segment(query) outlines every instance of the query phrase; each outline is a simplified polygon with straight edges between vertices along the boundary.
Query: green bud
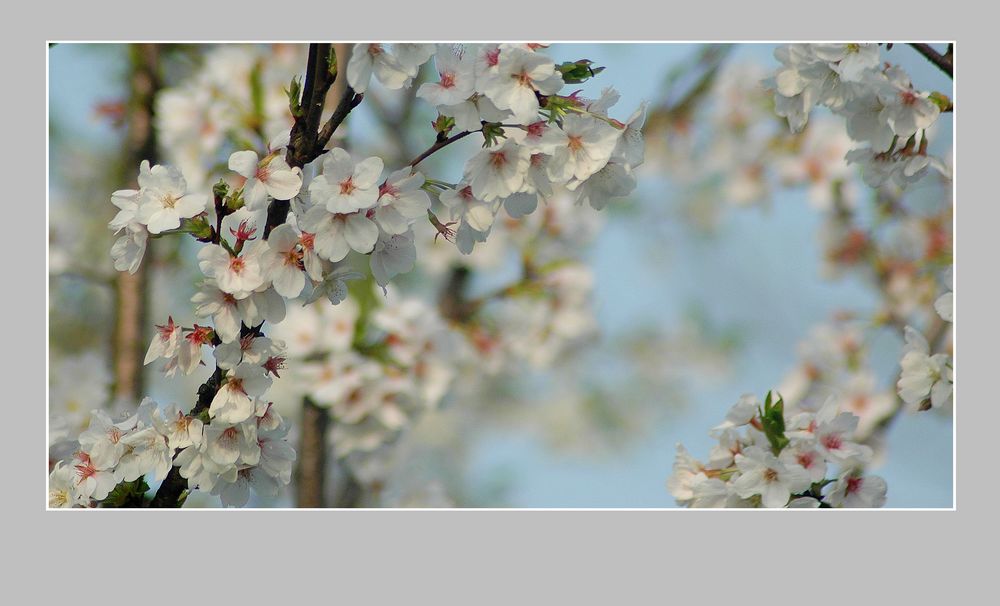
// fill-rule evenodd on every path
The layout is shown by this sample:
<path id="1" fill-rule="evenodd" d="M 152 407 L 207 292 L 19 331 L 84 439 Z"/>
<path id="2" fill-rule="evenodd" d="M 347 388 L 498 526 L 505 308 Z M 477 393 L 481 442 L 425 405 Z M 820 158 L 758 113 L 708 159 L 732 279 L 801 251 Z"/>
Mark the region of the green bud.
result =
<path id="1" fill-rule="evenodd" d="M 300 102 L 301 94 L 302 90 L 301 85 L 301 81 L 298 76 L 293 76 L 288 89 L 285 90 L 287 96 L 289 101 L 289 110 L 293 117 L 302 117 L 303 111 Z"/>
<path id="2" fill-rule="evenodd" d="M 929 95 L 929 99 L 943 112 L 949 111 L 953 110 L 953 104 L 949 97 L 943 93 L 935 91 Z"/>
<path id="3" fill-rule="evenodd" d="M 243 192 L 242 188 L 232 192 L 226 202 L 226 207 L 231 213 L 243 207 L 245 203 L 243 199 Z"/>
<path id="4" fill-rule="evenodd" d="M 335 49 L 331 46 L 327 60 L 328 66 L 328 71 L 331 77 L 335 80 L 338 74 L 338 66 L 337 57 Z"/>
<path id="5" fill-rule="evenodd" d="M 505 132 L 502 126 L 498 123 L 484 123 L 482 130 L 484 141 L 483 147 L 486 148 L 493 146 L 498 142 L 498 138 L 506 138 Z"/>
<path id="6" fill-rule="evenodd" d="M 548 122 L 552 123 L 560 120 L 572 110 L 569 108 L 575 108 L 581 105 L 577 100 L 571 97 L 552 95 L 545 98 L 542 107 L 542 112 L 547 114 Z"/>
<path id="7" fill-rule="evenodd" d="M 775 455 L 778 455 L 783 448 L 788 445 L 789 439 L 784 435 L 785 429 L 783 405 L 783 400 L 779 393 L 776 402 L 773 398 L 770 390 L 766 397 L 763 410 L 760 411 L 761 425 L 766 437 L 771 445 Z"/>
<path id="8" fill-rule="evenodd" d="M 439 114 L 436 120 L 432 122 L 432 126 L 440 138 L 447 137 L 450 132 L 455 126 L 455 122 L 454 118 Z"/>
<path id="9" fill-rule="evenodd" d="M 206 215 L 202 214 L 190 219 L 183 219 L 179 231 L 189 233 L 198 240 L 206 241 L 212 238 L 212 228 L 207 219 Z"/>
<path id="10" fill-rule="evenodd" d="M 224 181 L 226 180 L 220 178 L 218 182 L 213 185 L 213 195 L 216 199 L 221 200 L 225 199 L 229 192 L 229 185 Z"/>
<path id="11" fill-rule="evenodd" d="M 568 84 L 576 84 L 584 82 L 604 70 L 604 67 L 592 67 L 593 62 L 586 59 L 582 59 L 574 62 L 565 62 L 555 67 L 562 75 L 563 81 Z"/>

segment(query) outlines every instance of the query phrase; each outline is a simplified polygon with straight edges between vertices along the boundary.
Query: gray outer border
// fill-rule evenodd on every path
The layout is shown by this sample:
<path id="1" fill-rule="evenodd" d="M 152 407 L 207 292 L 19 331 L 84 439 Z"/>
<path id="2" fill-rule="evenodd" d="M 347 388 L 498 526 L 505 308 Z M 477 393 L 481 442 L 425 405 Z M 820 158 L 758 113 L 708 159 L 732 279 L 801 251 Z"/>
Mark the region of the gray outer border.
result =
<path id="1" fill-rule="evenodd" d="M 994 56 L 985 28 L 994 20 L 953 4 L 922 8 L 910 3 L 840 2 L 755 2 L 723 7 L 703 2 L 642 7 L 635 1 L 546 3 L 502 1 L 494 4 L 457 1 L 395 7 L 383 2 L 343 6 L 319 1 L 311 14 L 330 18 L 304 18 L 276 3 L 257 7 L 174 0 L 168 3 L 141 5 L 130 2 L 19 5 L 16 29 L 5 36 L 10 132 L 7 137 L 8 206 L 20 205 L 26 213 L 8 215 L 17 225 L 3 244 L 12 293 L 30 293 L 8 309 L 6 376 L 17 370 L 17 391 L 8 400 L 5 495 L 19 507 L 6 515 L 5 560 L 17 583 L 9 595 L 67 595 L 76 603 L 141 602 L 219 596 L 295 602 L 316 597 L 383 603 L 392 597 L 430 596 L 466 602 L 576 602 L 627 603 L 630 597 L 671 601 L 684 596 L 711 604 L 734 598 L 752 602 L 801 598 L 811 603 L 873 603 L 880 597 L 908 603 L 949 602 L 954 593 L 985 589 L 995 557 L 978 557 L 973 546 L 996 521 L 985 509 L 996 495 L 996 481 L 988 475 L 997 411 L 989 397 L 960 414 L 958 512 L 858 512 L 821 516 L 811 514 L 660 512 L 270 512 L 60 515 L 42 510 L 43 476 L 32 462 L 45 422 L 45 342 L 39 337 L 47 321 L 45 250 L 47 238 L 44 198 L 45 40 L 168 40 L 335 39 L 750 40 L 888 39 L 955 40 L 961 86 L 955 100 L 962 117 L 959 193 L 990 192 L 956 213 L 961 224 L 959 316 L 978 331 L 962 333 L 962 393 L 989 394 L 996 301 L 987 282 L 971 276 L 995 276 L 986 242 L 997 224 L 987 214 L 993 198 L 985 163 L 993 160 L 996 91 Z M 27 421 L 15 416 L 18 405 L 33 411 Z"/>

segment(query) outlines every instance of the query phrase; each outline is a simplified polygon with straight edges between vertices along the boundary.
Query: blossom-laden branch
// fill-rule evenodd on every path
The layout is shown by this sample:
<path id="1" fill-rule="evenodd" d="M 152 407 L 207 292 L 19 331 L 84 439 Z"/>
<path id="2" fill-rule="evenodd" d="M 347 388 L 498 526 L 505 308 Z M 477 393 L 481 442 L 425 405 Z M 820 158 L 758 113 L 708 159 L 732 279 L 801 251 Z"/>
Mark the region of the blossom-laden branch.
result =
<path id="1" fill-rule="evenodd" d="M 294 78 L 287 92 L 292 123 L 286 138 L 261 102 L 266 65 L 258 63 L 250 70 L 254 94 L 251 120 L 234 128 L 249 128 L 249 141 L 277 131 L 264 154 L 248 148 L 230 154 L 228 168 L 244 179 L 234 187 L 223 179 L 212 188 L 216 220 L 209 224 L 210 201 L 174 167 L 141 162 L 137 189 L 114 192 L 112 202 L 121 209 L 109 227 L 123 234 L 112 249 L 116 270 L 136 272 L 148 239 L 188 233 L 203 245 L 197 255 L 205 280 L 193 300 L 198 318 L 211 317 L 212 325 L 179 326 L 171 319 L 159 326 L 144 362 L 166 359 L 166 374 L 191 374 L 202 365 L 203 346 L 211 346 L 216 369 L 199 391 L 197 404 L 186 413 L 144 401 L 139 415 L 117 424 L 97 414 L 72 466 L 53 469 L 51 502 L 66 506 L 102 504 L 117 483 L 164 478 L 152 502 L 155 507 L 180 505 L 191 486 L 220 495 L 225 506 L 247 504 L 251 485 L 259 494 L 272 495 L 289 482 L 295 454 L 285 439 L 288 427 L 263 395 L 285 367 L 285 343 L 262 336 L 263 323 L 279 324 L 287 312 L 285 302 L 302 296 L 306 305 L 325 297 L 335 306 L 348 300 L 347 280 L 364 277 L 337 267 L 352 250 L 368 257 L 372 279 L 350 297 L 365 302 L 363 319 L 393 332 L 390 339 L 364 339 L 364 330 L 351 341 L 353 352 L 365 359 L 362 388 L 350 391 L 346 409 L 325 399 L 334 408 L 332 438 L 341 462 L 389 443 L 403 431 L 417 404 L 434 405 L 441 397 L 442 371 L 415 352 L 456 351 L 451 345 L 431 342 L 438 332 L 418 306 L 406 305 L 395 323 L 389 314 L 374 315 L 377 285 L 387 297 L 390 279 L 413 268 L 416 255 L 413 226 L 418 218 L 433 217 L 431 193 L 450 211 L 452 222 L 438 222 L 464 255 L 486 240 L 501 208 L 513 220 L 529 216 L 545 202 L 547 216 L 574 200 L 600 210 L 609 199 L 628 195 L 636 185 L 633 170 L 643 162 L 644 103 L 624 122 L 608 116 L 619 95 L 608 87 L 596 101 L 558 94 L 564 83 L 579 83 L 602 71 L 586 60 L 556 65 L 533 45 L 477 45 L 460 48 L 424 44 L 356 45 L 346 69 L 348 87 L 332 117 L 320 128 L 324 100 L 337 75 L 336 55 L 328 44 L 311 44 L 303 85 Z M 440 80 L 423 84 L 415 95 L 437 107 L 436 141 L 429 151 L 383 179 L 382 158 L 354 158 L 342 147 L 324 151 L 338 126 L 361 100 L 374 75 L 389 90 L 407 86 L 433 56 Z M 482 132 L 485 146 L 466 162 L 462 181 L 454 186 L 412 170 L 424 158 L 471 132 Z M 553 309 L 584 302 L 589 288 L 574 271 L 553 270 L 544 277 L 557 292 L 543 304 Z M 164 140 L 204 146 L 213 142 L 204 133 L 229 132 L 218 124 L 196 125 L 190 133 L 174 130 L 181 122 L 165 124 Z M 367 472 L 352 466 L 347 493 L 380 489 Z M 309 195 L 300 197 L 305 166 L 323 155 L 321 170 L 308 185 Z M 142 485 L 132 485 L 106 504 L 135 504 Z M 492 339 L 479 333 L 471 340 L 480 355 L 491 356 Z M 215 99 L 211 96 L 182 99 L 183 104 Z M 406 331 L 421 335 L 417 343 L 407 343 Z M 222 97 L 233 87 L 224 85 L 216 89 Z M 349 354 L 337 364 L 356 363 Z M 358 502 L 359 494 L 338 502 Z"/>
<path id="2" fill-rule="evenodd" d="M 289 136 L 289 144 L 285 155 L 287 165 L 293 168 L 300 168 L 319 156 L 335 130 L 363 98 L 348 87 L 345 96 L 320 133 L 319 126 L 327 92 L 337 78 L 337 60 L 331 44 L 310 44 L 306 74 L 301 100 L 292 102 L 292 111 L 295 121 Z M 183 504 L 183 495 L 188 486 L 188 481 L 180 475 L 180 467 L 173 467 L 150 503 L 150 507 L 176 507 Z M 211 378 L 199 388 L 199 400 L 189 415 L 196 417 L 212 403 L 222 386 L 223 370 L 217 366 Z M 262 241 L 266 241 L 274 229 L 285 222 L 290 206 L 290 201 L 275 199 L 269 203 Z M 215 237 L 216 245 L 221 241 L 221 218 Z M 244 324 L 240 338 L 251 332 Z M 251 330 L 259 335 L 260 325 Z"/>

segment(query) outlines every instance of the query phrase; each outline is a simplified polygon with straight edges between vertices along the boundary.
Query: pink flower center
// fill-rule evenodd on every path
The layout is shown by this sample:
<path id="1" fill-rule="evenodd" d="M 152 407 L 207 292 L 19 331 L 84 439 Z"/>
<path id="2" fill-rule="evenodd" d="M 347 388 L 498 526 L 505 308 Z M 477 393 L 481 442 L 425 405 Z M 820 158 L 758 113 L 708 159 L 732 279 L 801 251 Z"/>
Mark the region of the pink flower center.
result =
<path id="1" fill-rule="evenodd" d="M 899 93 L 899 97 L 902 104 L 906 106 L 911 106 L 915 104 L 918 98 L 916 94 L 911 90 L 904 90 Z"/>
<path id="2" fill-rule="evenodd" d="M 340 182 L 340 195 L 350 195 L 357 188 L 353 183 L 353 177 L 350 177 L 344 181 Z"/>
<path id="3" fill-rule="evenodd" d="M 314 247 L 315 234 L 303 232 L 300 237 L 300 242 L 304 250 L 312 250 Z"/>
<path id="4" fill-rule="evenodd" d="M 368 48 L 368 53 L 373 56 L 379 55 L 384 52 L 383 48 L 381 44 L 370 44 Z"/>
<path id="5" fill-rule="evenodd" d="M 448 72 L 440 74 L 440 87 L 447 89 L 451 88 L 455 86 L 455 74 L 451 72 Z"/>
<path id="6" fill-rule="evenodd" d="M 77 470 L 78 480 L 78 484 L 97 474 L 97 471 L 95 467 L 92 463 L 88 454 L 86 453 L 80 453 L 78 456 L 81 462 L 73 467 Z"/>
<path id="7" fill-rule="evenodd" d="M 241 257 L 234 257 L 230 260 L 229 267 L 230 271 L 236 274 L 240 274 L 244 271 L 246 264 L 245 260 Z"/>
<path id="8" fill-rule="evenodd" d="M 490 165 L 497 169 L 499 169 L 506 165 L 507 161 L 506 154 L 504 151 L 491 152 L 489 161 Z"/>
<path id="9" fill-rule="evenodd" d="M 768 468 L 764 471 L 763 476 L 766 482 L 773 482 L 777 481 L 778 477 L 778 473 L 773 469 Z"/>
<path id="10" fill-rule="evenodd" d="M 814 459 L 814 454 L 810 452 L 798 454 L 796 458 L 797 462 L 803 467 L 808 469 L 813 465 Z"/>
<path id="11" fill-rule="evenodd" d="M 238 393 L 243 395 L 247 395 L 243 383 L 243 378 L 233 377 L 227 382 L 228 389 L 232 392 Z"/>
<path id="12" fill-rule="evenodd" d="M 829 450 L 839 450 L 842 446 L 842 440 L 839 434 L 830 434 L 823 437 L 822 442 L 825 447 Z"/>
<path id="13" fill-rule="evenodd" d="M 269 166 L 258 166 L 255 173 L 255 177 L 260 181 L 265 182 L 269 179 L 271 172 Z"/>
<path id="14" fill-rule="evenodd" d="M 846 493 L 851 494 L 859 492 L 863 484 L 863 478 L 859 477 L 853 477 L 847 479 L 847 484 Z"/>
<path id="15" fill-rule="evenodd" d="M 380 186 L 379 191 L 379 197 L 385 196 L 387 195 L 395 197 L 399 194 L 398 189 L 387 181 Z"/>
<path id="16" fill-rule="evenodd" d="M 286 368 L 286 358 L 279 356 L 271 356 L 263 365 L 267 375 L 267 373 L 272 373 L 275 377 L 280 378 L 279 370 Z"/>
<path id="17" fill-rule="evenodd" d="M 485 56 L 486 62 L 489 67 L 497 66 L 499 60 L 500 48 L 496 48 L 486 52 Z"/>
<path id="18" fill-rule="evenodd" d="M 575 152 L 579 151 L 583 149 L 583 144 L 581 136 L 568 136 L 568 146 L 570 150 Z"/>
<path id="19" fill-rule="evenodd" d="M 230 228 L 230 232 L 240 241 L 246 241 L 254 238 L 257 231 L 255 224 L 248 220 L 243 220 L 239 225 L 237 231 Z"/>
<path id="20" fill-rule="evenodd" d="M 209 344 L 211 341 L 212 328 L 195 324 L 192 331 L 185 337 L 192 345 L 200 345 Z"/>
<path id="21" fill-rule="evenodd" d="M 176 325 L 172 322 L 172 317 L 168 317 L 168 323 L 165 325 L 158 325 L 156 326 L 159 338 L 164 341 L 168 341 L 176 329 Z"/>
<path id="22" fill-rule="evenodd" d="M 525 71 L 523 71 L 515 76 L 519 85 L 524 86 L 531 86 L 533 81 L 529 74 Z"/>
<path id="23" fill-rule="evenodd" d="M 536 138 L 541 137 L 544 133 L 546 129 L 546 125 L 544 121 L 538 121 L 527 126 L 527 130 L 528 136 Z"/>

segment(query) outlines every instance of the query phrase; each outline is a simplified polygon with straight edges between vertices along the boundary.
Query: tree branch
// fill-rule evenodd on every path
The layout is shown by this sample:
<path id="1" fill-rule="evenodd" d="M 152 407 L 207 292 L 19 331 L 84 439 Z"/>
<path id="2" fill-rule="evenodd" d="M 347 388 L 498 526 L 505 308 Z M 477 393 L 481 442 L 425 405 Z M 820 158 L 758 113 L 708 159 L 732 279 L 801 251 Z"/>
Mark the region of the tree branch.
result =
<path id="1" fill-rule="evenodd" d="M 318 405 L 308 397 L 303 397 L 300 425 L 300 439 L 296 469 L 296 503 L 298 507 L 320 508 L 325 506 L 325 495 L 327 460 L 326 438 L 330 420 L 328 411 Z"/>
<path id="2" fill-rule="evenodd" d="M 315 151 L 319 138 L 319 126 L 327 92 L 336 79 L 336 70 L 330 59 L 335 60 L 331 44 L 315 43 L 310 45 L 301 105 L 305 111 L 303 116 L 296 117 L 290 136 L 290 140 L 285 159 L 290 166 L 300 168 L 316 157 Z M 170 471 L 151 502 L 149 507 L 178 507 L 182 503 L 181 496 L 188 487 L 188 481 L 180 476 L 179 467 L 174 466 Z M 217 366 L 215 372 L 198 390 L 198 402 L 189 414 L 195 417 L 208 408 L 222 384 L 224 372 Z M 273 228 L 285 222 L 290 206 L 289 200 L 273 200 L 268 208 L 266 223 L 262 238 L 266 240 Z M 352 103 L 343 111 L 334 111 L 339 121 L 330 127 L 330 134 L 357 103 Z M 244 326 L 243 333 L 253 331 L 260 335 L 260 326 L 250 329 Z"/>
<path id="3" fill-rule="evenodd" d="M 482 132 L 482 128 L 478 130 L 468 131 L 461 132 L 446 139 L 436 141 L 433 145 L 411 161 L 408 165 L 413 168 L 434 153 L 447 146 L 473 133 Z"/>
<path id="4" fill-rule="evenodd" d="M 324 125 L 318 136 L 312 155 L 312 160 L 324 153 L 326 144 L 327 144 L 336 130 L 344 120 L 353 108 L 360 104 L 364 97 L 363 93 L 356 93 L 350 86 L 346 86 L 344 93 L 337 107 L 331 117 Z"/>
<path id="5" fill-rule="evenodd" d="M 143 367 L 139 362 L 143 356 L 143 349 L 146 345 L 144 331 L 148 321 L 148 298 L 149 268 L 147 263 L 134 273 L 120 272 L 114 278 L 115 319 L 112 334 L 112 361 L 115 397 L 128 401 L 137 401 L 143 390 Z M 128 47 L 129 64 L 129 97 L 126 109 L 126 133 L 124 139 L 122 165 L 132 178 L 131 173 L 144 159 L 156 164 L 157 147 L 156 134 L 153 125 L 154 99 L 160 87 L 159 63 L 160 49 L 156 44 L 133 44 Z M 147 244 L 147 258 L 152 258 L 152 241 Z"/>
<path id="6" fill-rule="evenodd" d="M 181 497 L 188 488 L 188 481 L 180 475 L 180 466 L 172 466 L 166 477 L 158 489 L 148 506 L 152 508 L 171 508 L 180 507 L 182 503 Z M 196 404 L 189 414 L 191 416 L 196 416 L 209 408 L 222 383 L 223 370 L 217 366 L 211 377 L 198 388 L 198 399 Z"/>
<path id="7" fill-rule="evenodd" d="M 953 70 L 953 56 L 951 52 L 952 46 L 949 44 L 949 51 L 945 54 L 939 53 L 928 44 L 920 43 L 907 43 L 919 53 L 940 69 L 951 78 L 954 79 Z"/>

